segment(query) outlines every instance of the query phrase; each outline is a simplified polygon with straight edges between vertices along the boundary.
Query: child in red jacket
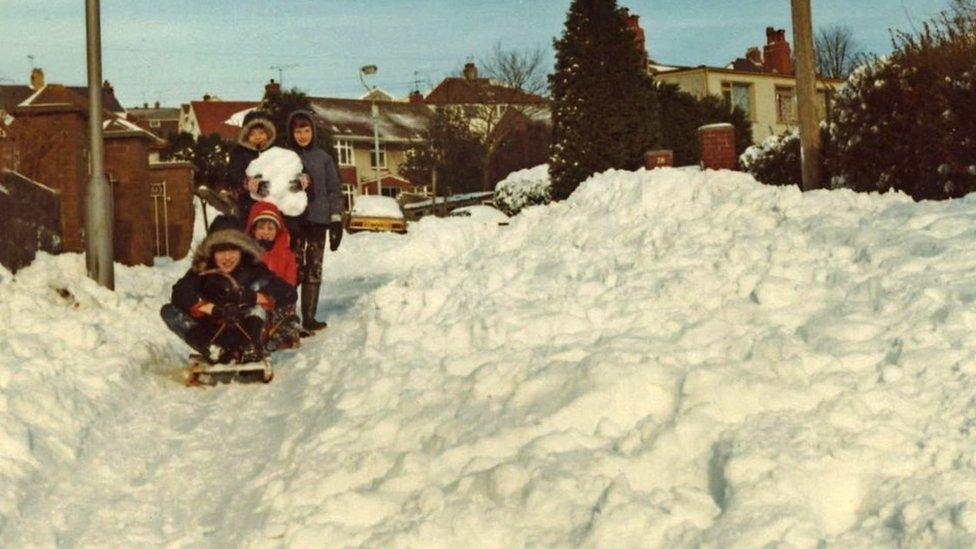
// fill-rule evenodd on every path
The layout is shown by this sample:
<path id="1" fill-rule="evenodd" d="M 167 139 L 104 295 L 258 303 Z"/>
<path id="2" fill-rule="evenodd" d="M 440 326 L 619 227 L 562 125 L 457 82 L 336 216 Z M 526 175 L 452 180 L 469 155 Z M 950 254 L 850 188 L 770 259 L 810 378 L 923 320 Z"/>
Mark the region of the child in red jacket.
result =
<path id="1" fill-rule="evenodd" d="M 260 259 L 271 271 L 294 288 L 297 280 L 297 264 L 295 256 L 290 247 L 290 235 L 281 213 L 275 205 L 268 202 L 256 202 L 251 208 L 246 221 L 247 233 L 253 237 L 264 251 Z M 297 342 L 300 331 L 299 321 L 293 304 L 287 307 L 276 308 L 269 323 L 269 350 L 294 347 Z"/>

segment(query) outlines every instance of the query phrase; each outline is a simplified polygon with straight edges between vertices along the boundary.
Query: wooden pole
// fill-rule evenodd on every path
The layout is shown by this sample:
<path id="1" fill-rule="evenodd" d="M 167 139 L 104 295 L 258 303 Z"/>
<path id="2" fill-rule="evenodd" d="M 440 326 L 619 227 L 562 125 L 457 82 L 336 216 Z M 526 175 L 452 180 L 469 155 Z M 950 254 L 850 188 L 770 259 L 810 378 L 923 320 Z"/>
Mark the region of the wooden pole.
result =
<path id="1" fill-rule="evenodd" d="M 821 171 L 820 166 L 821 150 L 819 121 L 816 102 L 812 20 L 810 0 L 791 0 L 794 45 L 795 49 L 795 75 L 797 83 L 797 95 L 801 148 L 802 190 L 806 191 L 819 188 L 821 183 Z"/>

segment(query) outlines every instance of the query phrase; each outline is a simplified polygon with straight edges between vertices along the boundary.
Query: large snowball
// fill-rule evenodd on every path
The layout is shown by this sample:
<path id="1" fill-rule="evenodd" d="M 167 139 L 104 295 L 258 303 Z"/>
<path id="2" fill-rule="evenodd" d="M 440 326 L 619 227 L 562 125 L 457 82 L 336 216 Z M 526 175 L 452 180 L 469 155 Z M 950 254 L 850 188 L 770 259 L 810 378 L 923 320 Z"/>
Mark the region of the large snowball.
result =
<path id="1" fill-rule="evenodd" d="M 303 213 L 307 206 L 308 199 L 307 195 L 298 182 L 303 166 L 300 157 L 293 151 L 279 147 L 271 147 L 260 154 L 258 158 L 251 162 L 246 171 L 248 176 L 262 181 L 257 193 L 251 193 L 251 197 L 256 200 L 270 202 L 277 206 L 284 215 L 291 216 L 297 216 Z"/>

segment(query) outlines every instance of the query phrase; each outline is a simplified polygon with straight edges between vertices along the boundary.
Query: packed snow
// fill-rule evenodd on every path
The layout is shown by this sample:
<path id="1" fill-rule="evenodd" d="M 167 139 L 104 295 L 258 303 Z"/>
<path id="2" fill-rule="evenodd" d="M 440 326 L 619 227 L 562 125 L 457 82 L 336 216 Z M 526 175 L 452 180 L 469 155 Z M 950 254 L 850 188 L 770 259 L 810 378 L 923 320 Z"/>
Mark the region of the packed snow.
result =
<path id="1" fill-rule="evenodd" d="M 323 546 L 470 547 L 567 546 L 612 547 L 962 547 L 976 544 L 976 252 L 976 199 L 916 204 L 906 197 L 762 186 L 743 173 L 662 169 L 597 174 L 566 201 L 525 210 L 507 226 L 425 217 L 406 235 L 364 233 L 346 237 L 339 251 L 326 257 L 326 294 L 318 309 L 330 328 L 275 358 L 277 376 L 271 385 L 186 389 L 177 372 L 188 349 L 166 330 L 156 314 L 187 260 L 117 270 L 116 293 L 86 279 L 81 255 L 42 256 L 15 277 L 0 269 L 0 428 L 0 546 Z"/>

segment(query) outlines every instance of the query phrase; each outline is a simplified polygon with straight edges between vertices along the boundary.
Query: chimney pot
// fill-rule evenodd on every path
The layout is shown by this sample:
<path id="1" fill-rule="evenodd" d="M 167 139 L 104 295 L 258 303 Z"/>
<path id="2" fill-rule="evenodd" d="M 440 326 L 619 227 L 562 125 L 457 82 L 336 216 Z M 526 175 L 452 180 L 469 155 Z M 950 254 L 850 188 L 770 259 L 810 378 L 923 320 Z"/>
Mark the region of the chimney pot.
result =
<path id="1" fill-rule="evenodd" d="M 478 71 L 476 66 L 474 62 L 467 62 L 464 66 L 463 75 L 466 80 L 475 80 L 478 76 Z"/>
<path id="2" fill-rule="evenodd" d="M 40 68 L 35 68 L 31 70 L 30 79 L 30 88 L 36 91 L 44 87 L 45 85 L 45 78 L 43 70 Z"/>

